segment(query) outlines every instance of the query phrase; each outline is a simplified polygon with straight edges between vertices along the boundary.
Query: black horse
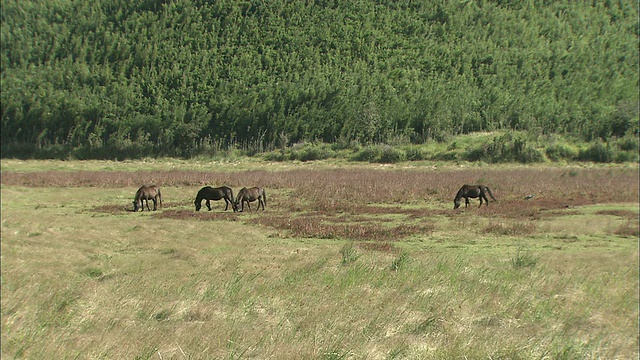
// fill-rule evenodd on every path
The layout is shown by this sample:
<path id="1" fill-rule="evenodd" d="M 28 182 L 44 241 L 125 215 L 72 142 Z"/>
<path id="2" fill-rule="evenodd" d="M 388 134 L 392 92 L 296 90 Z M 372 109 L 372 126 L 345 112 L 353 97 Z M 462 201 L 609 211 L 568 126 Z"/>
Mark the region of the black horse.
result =
<path id="1" fill-rule="evenodd" d="M 237 211 L 244 211 L 244 203 L 246 203 L 250 211 L 250 202 L 258 200 L 258 210 L 262 205 L 262 210 L 265 211 L 266 197 L 266 193 L 264 189 L 259 187 L 246 188 L 246 187 L 240 190 L 234 204 L 234 207 Z M 239 205 L 241 208 L 238 210 Z"/>
<path id="2" fill-rule="evenodd" d="M 217 201 L 223 199 L 225 200 L 225 212 L 228 208 L 230 204 L 235 213 L 236 209 L 234 203 L 233 191 L 230 187 L 225 186 L 214 188 L 210 186 L 206 186 L 198 191 L 196 198 L 194 202 L 196 211 L 200 211 L 202 204 L 202 200 L 206 200 L 205 204 L 210 212 L 212 209 L 210 204 L 210 200 Z"/>
<path id="3" fill-rule="evenodd" d="M 144 185 L 138 189 L 135 195 L 135 198 L 133 202 L 134 208 L 133 212 L 137 212 L 139 208 L 144 212 L 144 203 L 146 200 L 146 206 L 148 211 L 150 211 L 149 206 L 149 200 L 152 200 L 154 205 L 153 212 L 157 210 L 158 199 L 160 204 L 162 204 L 162 200 L 160 188 L 155 185 Z"/>
<path id="4" fill-rule="evenodd" d="M 460 206 L 460 202 L 461 198 L 465 198 L 465 208 L 469 206 L 469 198 L 479 198 L 480 202 L 479 208 L 482 204 L 485 199 L 485 205 L 488 206 L 489 201 L 486 195 L 488 193 L 494 202 L 496 200 L 491 191 L 487 186 L 481 185 L 468 185 L 464 184 L 457 193 L 454 199 L 454 209 L 456 209 Z"/>

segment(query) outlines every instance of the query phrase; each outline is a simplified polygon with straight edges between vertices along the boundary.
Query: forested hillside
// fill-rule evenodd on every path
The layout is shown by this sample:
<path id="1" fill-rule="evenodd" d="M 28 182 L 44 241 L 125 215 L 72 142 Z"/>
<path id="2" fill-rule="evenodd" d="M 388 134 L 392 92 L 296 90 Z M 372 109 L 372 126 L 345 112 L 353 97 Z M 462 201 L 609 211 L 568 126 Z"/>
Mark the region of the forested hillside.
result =
<path id="1" fill-rule="evenodd" d="M 456 0 L 395 1 L 327 0 L 252 0 L 248 1 L 210 0 L 2 0 L 1 56 L 2 156 L 26 156 L 42 149 L 50 149 L 55 156 L 66 156 L 74 150 L 77 157 L 150 156 L 193 156 L 203 147 L 256 144 L 265 149 L 286 146 L 303 140 L 368 144 L 388 142 L 392 138 L 417 143 L 478 131 L 511 129 L 543 134 L 571 134 L 584 141 L 638 135 L 638 1 Z"/>

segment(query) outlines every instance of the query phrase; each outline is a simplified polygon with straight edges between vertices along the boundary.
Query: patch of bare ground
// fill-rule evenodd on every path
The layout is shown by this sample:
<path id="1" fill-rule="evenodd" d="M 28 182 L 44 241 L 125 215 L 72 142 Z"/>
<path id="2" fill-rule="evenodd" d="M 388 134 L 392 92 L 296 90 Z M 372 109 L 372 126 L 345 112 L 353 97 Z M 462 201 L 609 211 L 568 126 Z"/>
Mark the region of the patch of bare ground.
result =
<path id="1" fill-rule="evenodd" d="M 134 212 L 130 201 L 127 205 L 117 204 L 107 204 L 103 205 L 95 206 L 87 210 L 87 211 L 91 212 L 111 214 L 118 214 L 130 212 Z M 187 203 L 185 202 L 164 202 L 163 204 L 158 206 L 158 211 L 174 207 L 183 206 Z M 153 206 L 151 201 L 149 205 L 152 210 Z M 147 212 L 145 203 L 145 208 L 143 212 Z"/>
<path id="2" fill-rule="evenodd" d="M 120 204 L 107 204 L 109 205 L 104 205 L 96 206 L 89 210 L 88 211 L 99 213 L 112 214 L 114 215 L 129 212 L 133 212 L 133 211 L 132 207 L 128 208 Z"/>
<path id="3" fill-rule="evenodd" d="M 239 217 L 237 213 L 229 212 L 200 211 L 198 212 L 191 210 L 180 209 L 176 210 L 167 210 L 160 212 L 154 214 L 153 216 L 159 218 L 168 218 L 180 220 L 217 220 L 238 221 Z"/>

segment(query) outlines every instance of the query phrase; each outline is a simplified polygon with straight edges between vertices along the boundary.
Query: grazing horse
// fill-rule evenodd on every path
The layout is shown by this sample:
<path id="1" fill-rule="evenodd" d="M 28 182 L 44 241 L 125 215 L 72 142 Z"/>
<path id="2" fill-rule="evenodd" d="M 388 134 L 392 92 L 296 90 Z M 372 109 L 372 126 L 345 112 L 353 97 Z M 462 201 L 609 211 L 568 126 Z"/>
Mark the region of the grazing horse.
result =
<path id="1" fill-rule="evenodd" d="M 243 211 L 245 201 L 250 211 L 250 202 L 258 200 L 258 210 L 262 205 L 262 210 L 265 211 L 266 197 L 266 193 L 264 189 L 259 187 L 245 188 L 247 187 L 241 189 L 236 198 L 234 205 L 237 211 Z M 238 210 L 238 205 L 242 206 L 240 210 Z"/>
<path id="2" fill-rule="evenodd" d="M 137 212 L 139 208 L 144 212 L 144 203 L 146 200 L 146 206 L 148 211 L 150 211 L 149 206 L 149 200 L 153 201 L 154 206 L 153 210 L 156 212 L 158 200 L 162 206 L 162 199 L 160 189 L 157 185 L 144 185 L 138 189 L 135 195 L 135 198 L 133 202 L 134 208 L 133 212 Z"/>
<path id="3" fill-rule="evenodd" d="M 487 186 L 481 185 L 468 185 L 464 184 L 459 190 L 456 195 L 454 199 L 454 209 L 456 209 L 460 206 L 460 202 L 461 198 L 465 197 L 465 209 L 469 204 L 469 198 L 479 198 L 480 202 L 479 208 L 482 204 L 485 199 L 485 205 L 488 206 L 489 201 L 486 195 L 488 193 L 494 202 L 496 200 L 491 191 Z"/>
<path id="4" fill-rule="evenodd" d="M 236 209 L 234 202 L 233 190 L 225 186 L 214 188 L 210 186 L 206 186 L 201 189 L 198 192 L 194 203 L 196 211 L 200 211 L 202 204 L 202 200 L 206 200 L 205 204 L 210 212 L 212 209 L 210 203 L 210 199 L 215 201 L 223 199 L 225 200 L 225 211 L 227 210 L 229 205 L 231 205 L 235 213 Z"/>

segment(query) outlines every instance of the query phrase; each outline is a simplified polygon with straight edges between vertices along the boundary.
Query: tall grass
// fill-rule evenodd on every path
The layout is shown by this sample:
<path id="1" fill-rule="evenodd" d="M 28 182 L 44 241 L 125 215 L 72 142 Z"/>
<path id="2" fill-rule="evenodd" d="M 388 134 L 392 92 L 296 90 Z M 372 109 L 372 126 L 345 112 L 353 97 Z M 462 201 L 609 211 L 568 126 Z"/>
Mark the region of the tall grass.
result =
<path id="1" fill-rule="evenodd" d="M 254 170 L 233 172 L 163 171 L 2 172 L 2 355 L 11 358 L 181 358 L 200 359 L 221 358 L 402 359 L 409 358 L 544 358 L 573 359 L 636 358 L 638 354 L 638 243 L 618 230 L 637 215 L 637 168 L 532 168 L 441 170 L 371 168 Z M 216 206 L 212 212 L 193 212 L 193 197 L 202 184 L 226 183 L 234 187 L 252 183 L 267 187 L 271 194 L 267 210 L 235 214 Z M 499 201 L 486 206 L 453 211 L 451 197 L 459 183 L 478 180 L 491 184 Z M 166 205 L 156 213 L 132 213 L 127 207 L 140 179 L 153 175 L 163 187 Z M 539 196 L 525 202 L 520 195 L 533 188 Z M 585 186 L 597 182 L 599 190 Z"/>

